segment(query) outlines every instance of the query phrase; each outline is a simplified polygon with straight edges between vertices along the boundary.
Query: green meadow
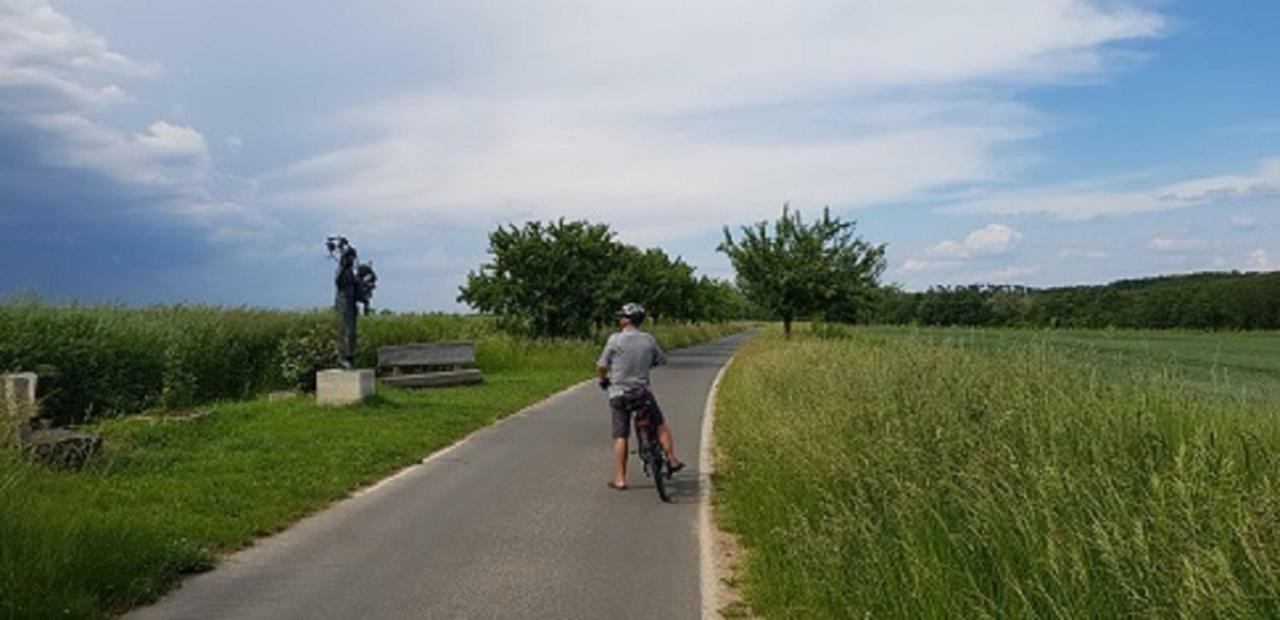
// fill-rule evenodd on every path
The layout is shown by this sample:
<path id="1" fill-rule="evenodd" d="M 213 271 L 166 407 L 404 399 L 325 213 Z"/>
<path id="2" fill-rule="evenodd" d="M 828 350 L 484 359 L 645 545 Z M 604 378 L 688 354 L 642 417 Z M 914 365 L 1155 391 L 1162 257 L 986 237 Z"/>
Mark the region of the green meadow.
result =
<path id="1" fill-rule="evenodd" d="M 816 327 L 787 340 L 767 332 L 745 346 L 726 373 L 717 402 L 718 484 L 717 520 L 740 538 L 747 556 L 738 578 L 752 612 L 778 618 L 1273 617 L 1280 614 L 1280 359 L 1278 333 L 872 328 Z"/>

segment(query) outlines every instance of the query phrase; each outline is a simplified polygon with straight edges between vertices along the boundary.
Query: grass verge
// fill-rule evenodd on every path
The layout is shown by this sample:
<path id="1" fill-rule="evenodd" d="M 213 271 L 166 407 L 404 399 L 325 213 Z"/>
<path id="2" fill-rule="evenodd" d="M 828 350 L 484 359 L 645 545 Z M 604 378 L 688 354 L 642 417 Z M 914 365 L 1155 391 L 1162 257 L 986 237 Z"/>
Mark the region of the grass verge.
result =
<path id="1" fill-rule="evenodd" d="M 0 455 L 0 618 L 105 617 L 156 598 L 185 574 L 210 567 L 218 555 L 242 547 L 461 438 L 467 434 L 590 375 L 598 349 L 595 343 L 573 341 L 543 342 L 493 335 L 480 340 L 479 356 L 487 381 L 479 386 L 413 391 L 380 387 L 377 399 L 363 405 L 329 409 L 316 407 L 308 397 L 278 402 L 259 400 L 213 405 L 194 418 L 176 418 L 160 414 L 106 419 L 92 428 L 104 436 L 106 454 L 81 472 L 58 472 Z M 656 335 L 671 348 L 731 333 L 736 326 L 660 327 Z"/>
<path id="2" fill-rule="evenodd" d="M 1013 343 L 995 348 L 902 331 L 852 330 L 839 339 L 763 335 L 744 346 L 724 379 L 718 397 L 716 440 L 723 458 L 718 467 L 717 520 L 748 548 L 743 587 L 753 611 L 765 617 L 841 618 L 846 617 L 1274 617 L 1280 613 L 1280 427 L 1272 402 L 1224 397 L 1189 386 L 1159 364 L 1128 366 L 1091 362 L 1050 343 Z"/>

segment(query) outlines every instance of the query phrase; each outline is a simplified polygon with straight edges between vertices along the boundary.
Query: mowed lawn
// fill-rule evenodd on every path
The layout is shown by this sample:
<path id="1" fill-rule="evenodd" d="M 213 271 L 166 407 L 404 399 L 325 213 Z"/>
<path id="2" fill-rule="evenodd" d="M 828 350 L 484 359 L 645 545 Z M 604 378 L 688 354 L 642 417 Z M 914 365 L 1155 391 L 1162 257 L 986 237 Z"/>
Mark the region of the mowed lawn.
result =
<path id="1" fill-rule="evenodd" d="M 781 618 L 1170 617 L 1274 617 L 1280 614 L 1280 371 L 1277 334 L 859 328 L 802 331 L 790 341 L 768 333 L 745 345 L 726 374 L 717 401 L 717 521 L 739 536 L 748 553 L 740 578 L 748 603 L 760 616 Z"/>
<path id="2" fill-rule="evenodd" d="M 0 617 L 96 617 L 153 599 L 183 574 L 211 567 L 219 553 L 239 548 L 408 464 L 501 417 L 588 376 L 584 370 L 559 367 L 547 371 L 501 372 L 487 377 L 486 385 L 415 392 L 382 388 L 376 401 L 360 406 L 321 410 L 307 398 L 269 404 L 263 400 L 212 407 L 209 415 L 190 420 L 131 417 L 100 424 L 95 429 L 105 435 L 107 451 L 99 463 L 79 473 L 56 472 L 10 459 L 0 463 L 0 583 L 4 586 Z"/>

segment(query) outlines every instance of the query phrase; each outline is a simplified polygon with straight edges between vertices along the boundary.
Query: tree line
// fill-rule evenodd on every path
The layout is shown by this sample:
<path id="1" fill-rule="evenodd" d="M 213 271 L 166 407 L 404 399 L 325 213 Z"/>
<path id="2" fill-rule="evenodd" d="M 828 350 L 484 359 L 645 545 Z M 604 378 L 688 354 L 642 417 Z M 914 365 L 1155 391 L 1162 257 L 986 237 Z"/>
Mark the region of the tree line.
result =
<path id="1" fill-rule="evenodd" d="M 922 292 L 908 292 L 895 288 L 882 288 L 869 318 L 871 322 L 893 324 L 1107 328 L 1112 327 L 1139 328 L 1252 329 L 1280 329 L 1280 272 L 1206 272 L 1125 280 L 1105 284 L 1036 289 L 1027 287 L 995 285 L 937 286 Z"/>
<path id="2" fill-rule="evenodd" d="M 696 275 L 693 267 L 655 247 L 644 249 L 620 243 L 608 225 L 579 221 L 532 222 L 501 227 L 489 235 L 491 261 L 470 274 L 457 299 L 480 311 L 496 315 L 503 324 L 534 336 L 581 337 L 612 323 L 614 310 L 628 301 L 640 301 L 655 320 L 720 321 L 735 319 L 780 320 L 789 336 L 794 321 L 977 326 L 1280 329 L 1280 273 L 1203 273 L 1124 280 L 1106 284 L 1037 289 L 1013 285 L 936 286 L 916 293 L 879 282 L 885 267 L 885 246 L 870 243 L 855 234 L 856 222 L 843 220 L 824 209 L 820 218 L 810 222 L 784 204 L 780 218 L 741 227 L 736 235 L 727 225 L 717 250 L 728 257 L 737 275 L 733 283 Z"/>

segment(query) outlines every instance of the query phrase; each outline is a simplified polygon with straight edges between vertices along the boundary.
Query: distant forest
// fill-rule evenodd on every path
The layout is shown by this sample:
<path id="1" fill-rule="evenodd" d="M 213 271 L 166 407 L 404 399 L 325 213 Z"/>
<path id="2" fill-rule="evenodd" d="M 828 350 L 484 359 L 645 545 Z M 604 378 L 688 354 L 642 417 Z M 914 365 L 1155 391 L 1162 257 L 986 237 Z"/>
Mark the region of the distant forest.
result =
<path id="1" fill-rule="evenodd" d="M 1245 329 L 1280 329 L 1280 271 L 1262 273 L 1212 272 L 1117 281 L 1109 284 L 1038 289 L 1021 286 L 990 285 L 938 286 L 923 292 L 908 292 L 893 288 L 882 288 L 863 319 L 873 323 L 939 325 L 1002 326 Z"/>

